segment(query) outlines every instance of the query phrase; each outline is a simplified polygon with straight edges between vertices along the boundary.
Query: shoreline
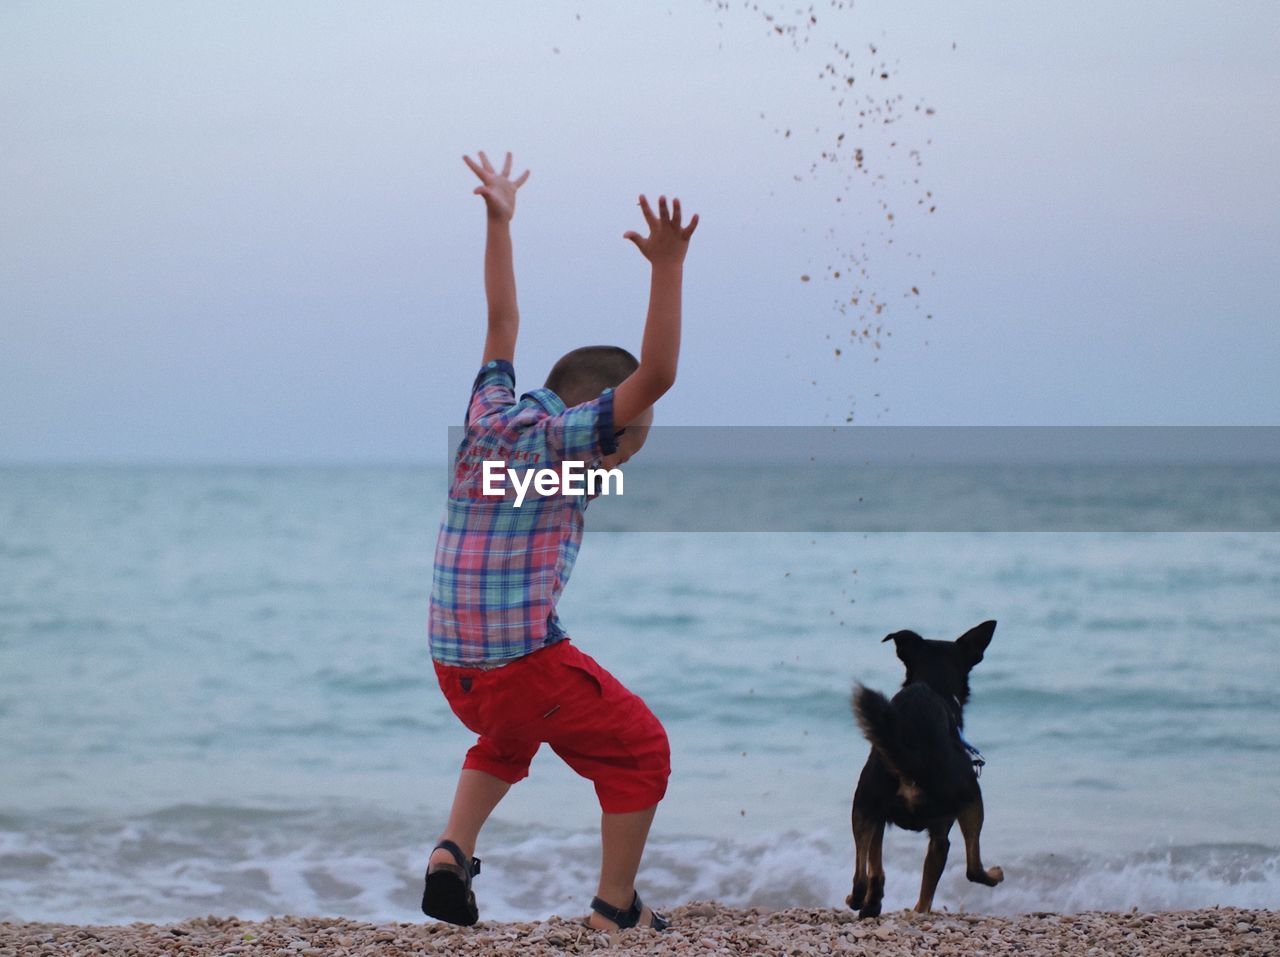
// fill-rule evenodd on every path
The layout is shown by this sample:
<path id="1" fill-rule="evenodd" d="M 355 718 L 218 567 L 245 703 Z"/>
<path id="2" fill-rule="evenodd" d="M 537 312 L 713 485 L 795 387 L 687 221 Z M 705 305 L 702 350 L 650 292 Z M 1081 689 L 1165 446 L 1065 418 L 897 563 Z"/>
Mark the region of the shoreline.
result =
<path id="1" fill-rule="evenodd" d="M 376 924 L 334 917 L 277 917 L 262 921 L 243 921 L 233 917 L 192 918 L 175 924 L 86 925 L 0 921 L 0 954 L 39 957 L 64 954 L 192 955 L 283 955 L 287 957 L 407 957 L 412 954 L 500 954 L 543 955 L 618 950 L 633 954 L 840 954 L 891 957 L 910 954 L 965 955 L 1012 953 L 1027 955 L 1065 955 L 1178 954 L 1269 955 L 1280 953 L 1280 911 L 1221 907 L 1165 912 L 1091 912 L 1064 914 L 1038 912 L 1010 917 L 945 912 L 917 915 L 904 910 L 861 922 L 846 909 L 794 908 L 779 910 L 729 908 L 712 902 L 694 902 L 671 910 L 672 928 L 663 934 L 639 929 L 609 934 L 586 929 L 579 918 L 505 923 L 482 921 L 473 928 L 458 928 L 433 922 Z"/>

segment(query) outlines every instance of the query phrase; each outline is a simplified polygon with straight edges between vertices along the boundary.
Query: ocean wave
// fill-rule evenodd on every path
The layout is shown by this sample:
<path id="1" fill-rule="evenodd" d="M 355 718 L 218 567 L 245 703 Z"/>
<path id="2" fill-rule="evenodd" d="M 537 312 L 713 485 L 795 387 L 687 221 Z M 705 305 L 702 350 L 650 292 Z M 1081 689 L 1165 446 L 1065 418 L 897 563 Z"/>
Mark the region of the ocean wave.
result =
<path id="1" fill-rule="evenodd" d="M 181 805 L 138 816 L 95 820 L 64 815 L 0 816 L 0 919 L 92 923 L 167 922 L 206 912 L 255 919 L 286 913 L 340 916 L 376 921 L 417 921 L 422 869 L 431 841 L 415 818 L 350 807 L 307 810 L 254 807 Z M 1280 848 L 1253 844 L 1174 844 L 1120 855 L 1030 851 L 987 861 L 1005 867 L 1006 881 L 994 890 L 967 883 L 958 838 L 935 901 L 937 909 L 1008 915 L 1035 911 L 1166 910 L 1211 906 L 1270 907 L 1280 895 Z M 639 881 L 647 898 L 666 907 L 708 898 L 736 907 L 842 907 L 851 880 L 852 848 L 842 836 L 788 832 L 739 841 L 689 836 L 657 836 L 651 841 Z M 584 913 L 596 880 L 598 837 L 593 831 L 534 832 L 495 820 L 486 833 L 480 853 L 487 863 L 476 885 L 484 919 L 523 920 Z M 892 831 L 886 841 L 886 911 L 913 906 L 924 852 L 924 841 Z"/>

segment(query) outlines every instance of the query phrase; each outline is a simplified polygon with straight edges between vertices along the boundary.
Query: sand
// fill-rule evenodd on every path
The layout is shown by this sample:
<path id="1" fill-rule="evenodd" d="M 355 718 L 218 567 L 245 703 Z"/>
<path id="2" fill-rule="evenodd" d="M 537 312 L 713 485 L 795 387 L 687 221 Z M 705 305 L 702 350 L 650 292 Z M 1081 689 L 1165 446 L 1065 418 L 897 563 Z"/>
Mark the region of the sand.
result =
<path id="1" fill-rule="evenodd" d="M 276 955 L 280 957 L 319 957 L 331 955 L 373 955 L 393 957 L 421 954 L 478 954 L 559 955 L 613 950 L 623 954 L 686 955 L 958 955 L 1014 954 L 1027 955 L 1273 955 L 1280 954 L 1280 912 L 1226 908 L 1156 913 L 1031 914 L 1011 917 L 942 913 L 923 915 L 900 912 L 861 922 L 848 910 L 792 909 L 777 911 L 731 909 L 712 903 L 693 903 L 670 911 L 674 926 L 662 935 L 644 929 L 608 934 L 586 930 L 577 919 L 552 918 L 546 922 L 502 923 L 482 922 L 469 930 L 427 922 L 377 925 L 335 918 L 281 917 L 259 922 L 213 917 L 193 919 L 170 925 L 89 926 L 0 922 L 0 957 L 41 957 L 60 954 L 183 955 L 218 957 L 222 955 Z"/>

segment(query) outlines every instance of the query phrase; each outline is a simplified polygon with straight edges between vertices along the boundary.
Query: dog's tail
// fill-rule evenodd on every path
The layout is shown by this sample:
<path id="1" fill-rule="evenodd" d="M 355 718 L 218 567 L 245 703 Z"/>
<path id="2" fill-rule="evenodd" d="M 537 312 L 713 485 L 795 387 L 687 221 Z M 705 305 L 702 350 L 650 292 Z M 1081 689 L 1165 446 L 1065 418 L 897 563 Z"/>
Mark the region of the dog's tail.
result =
<path id="1" fill-rule="evenodd" d="M 896 716 L 888 699 L 882 694 L 859 683 L 854 688 L 852 696 L 852 708 L 860 729 L 872 746 L 884 753 L 891 754 L 898 750 L 898 737 Z"/>
<path id="2" fill-rule="evenodd" d="M 854 688 L 852 695 L 852 709 L 863 734 L 873 747 L 896 770 L 901 766 L 898 757 L 902 752 L 901 740 L 897 718 L 890 702 L 884 695 L 859 683 Z"/>

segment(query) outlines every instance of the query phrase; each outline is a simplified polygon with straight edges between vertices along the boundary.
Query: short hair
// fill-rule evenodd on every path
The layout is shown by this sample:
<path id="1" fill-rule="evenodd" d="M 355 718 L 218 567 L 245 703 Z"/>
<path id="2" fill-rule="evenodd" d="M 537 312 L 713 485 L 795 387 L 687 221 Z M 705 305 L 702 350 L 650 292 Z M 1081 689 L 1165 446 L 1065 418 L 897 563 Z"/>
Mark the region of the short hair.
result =
<path id="1" fill-rule="evenodd" d="M 616 387 L 638 368 L 639 361 L 627 350 L 614 346 L 586 346 L 569 352 L 557 361 L 548 375 L 545 386 L 555 392 L 568 408 L 596 398 L 606 389 Z"/>

